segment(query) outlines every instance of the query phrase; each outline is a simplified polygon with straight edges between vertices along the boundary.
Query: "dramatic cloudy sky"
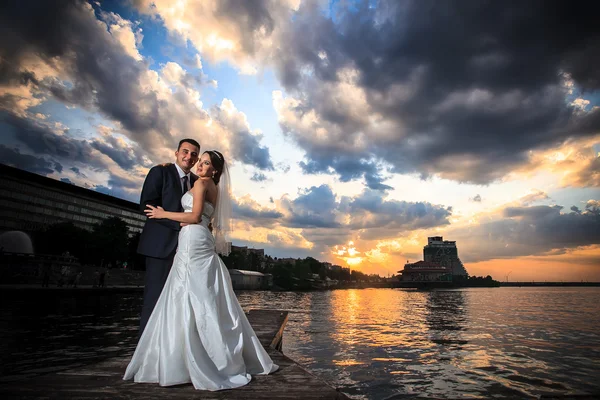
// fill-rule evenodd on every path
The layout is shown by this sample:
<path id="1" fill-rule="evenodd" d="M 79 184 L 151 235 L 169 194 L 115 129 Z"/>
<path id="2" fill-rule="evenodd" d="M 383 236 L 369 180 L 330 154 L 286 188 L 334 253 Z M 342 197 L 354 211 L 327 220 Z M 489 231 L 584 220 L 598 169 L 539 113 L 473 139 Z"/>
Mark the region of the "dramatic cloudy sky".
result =
<path id="1" fill-rule="evenodd" d="M 221 149 L 232 164 L 236 221 L 233 244 L 265 248 L 268 254 L 280 257 L 312 257 L 384 276 L 400 270 L 405 262 L 419 260 L 429 235 L 457 241 L 461 258 L 471 274 L 511 280 L 600 280 L 600 32 L 593 1 L 432 1 L 207 0 L 33 1 L 5 0 L 0 4 L 0 158 L 3 163 L 137 202 L 145 174 L 152 165 L 173 160 L 177 141 L 188 136 L 200 141 L 203 149 Z"/>

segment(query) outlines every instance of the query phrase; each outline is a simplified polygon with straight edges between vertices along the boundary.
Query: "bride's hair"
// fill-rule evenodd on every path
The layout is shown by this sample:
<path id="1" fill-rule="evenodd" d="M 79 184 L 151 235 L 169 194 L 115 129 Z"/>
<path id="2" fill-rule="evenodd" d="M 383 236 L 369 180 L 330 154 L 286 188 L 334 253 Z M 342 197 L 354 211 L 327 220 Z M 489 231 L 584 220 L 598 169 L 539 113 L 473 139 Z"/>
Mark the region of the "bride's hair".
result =
<path id="1" fill-rule="evenodd" d="M 225 161 L 223 155 L 219 151 L 213 150 L 209 150 L 204 152 L 209 155 L 213 167 L 216 171 L 212 178 L 215 184 L 218 185 L 220 180 L 221 175 L 223 171 L 224 163 Z"/>

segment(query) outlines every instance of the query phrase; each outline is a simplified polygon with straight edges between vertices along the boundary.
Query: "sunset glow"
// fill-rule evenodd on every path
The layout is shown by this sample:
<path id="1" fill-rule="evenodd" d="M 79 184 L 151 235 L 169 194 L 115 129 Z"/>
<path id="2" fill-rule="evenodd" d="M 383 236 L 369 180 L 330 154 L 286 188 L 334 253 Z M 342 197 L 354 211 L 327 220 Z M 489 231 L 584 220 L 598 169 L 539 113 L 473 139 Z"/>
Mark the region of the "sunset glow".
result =
<path id="1" fill-rule="evenodd" d="M 509 18 L 517 30 L 535 26 L 526 52 L 505 28 L 506 21 L 484 24 L 454 19 L 480 12 L 476 3 L 456 2 L 457 12 L 433 16 L 420 1 L 403 7 L 391 2 L 340 2 L 282 1 L 260 2 L 260 7 L 229 7 L 219 0 L 195 1 L 145 0 L 128 2 L 47 2 L 37 10 L 21 11 L 8 7 L 3 16 L 0 57 L 0 154 L 3 163 L 137 203 L 145 175 L 153 165 L 173 161 L 178 140 L 189 137 L 199 140 L 203 150 L 220 149 L 230 163 L 235 203 L 233 245 L 261 248 L 272 257 L 314 258 L 364 272 L 389 276 L 401 270 L 406 262 L 420 261 L 429 235 L 456 241 L 460 258 L 471 275 L 491 275 L 498 280 L 512 280 L 600 281 L 600 93 L 596 69 L 589 67 L 595 49 L 562 25 L 554 26 L 525 1 Z M 28 23 L 17 25 L 6 22 L 19 18 Z M 461 30 L 439 30 L 460 23 Z"/>

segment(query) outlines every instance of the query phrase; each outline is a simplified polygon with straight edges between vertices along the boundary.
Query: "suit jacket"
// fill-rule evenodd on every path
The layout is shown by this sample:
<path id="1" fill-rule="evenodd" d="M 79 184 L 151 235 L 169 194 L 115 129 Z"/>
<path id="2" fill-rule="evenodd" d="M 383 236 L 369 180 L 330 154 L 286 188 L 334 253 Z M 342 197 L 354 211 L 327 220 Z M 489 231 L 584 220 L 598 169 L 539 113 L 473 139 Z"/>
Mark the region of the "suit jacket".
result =
<path id="1" fill-rule="evenodd" d="M 166 165 L 158 165 L 151 168 L 144 182 L 140 200 L 140 210 L 145 210 L 147 204 L 163 207 L 166 211 L 179 212 L 183 211 L 181 200 L 183 194 L 181 181 L 175 163 Z M 180 222 L 164 219 L 147 219 L 140 238 L 137 252 L 143 255 L 158 258 L 166 258 L 176 249 L 180 227 Z M 190 174 L 191 187 L 198 177 L 194 174 Z"/>

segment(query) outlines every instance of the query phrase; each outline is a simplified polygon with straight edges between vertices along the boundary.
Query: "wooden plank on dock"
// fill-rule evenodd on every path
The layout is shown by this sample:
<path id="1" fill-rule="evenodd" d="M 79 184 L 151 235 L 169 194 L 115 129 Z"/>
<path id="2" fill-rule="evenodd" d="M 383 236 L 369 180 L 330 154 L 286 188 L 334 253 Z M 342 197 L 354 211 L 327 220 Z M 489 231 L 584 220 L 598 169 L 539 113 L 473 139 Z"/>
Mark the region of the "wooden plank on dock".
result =
<path id="1" fill-rule="evenodd" d="M 255 375 L 249 384 L 240 388 L 215 392 L 195 390 L 191 384 L 168 387 L 162 387 L 157 384 L 138 384 L 131 381 L 123 381 L 122 377 L 131 356 L 112 358 L 92 365 L 34 377 L 28 376 L 21 380 L 0 385 L 0 397 L 4 399 L 10 398 L 29 399 L 48 398 L 91 399 L 142 399 L 153 398 L 176 399 L 188 398 L 205 399 L 237 400 L 264 399 L 347 399 L 348 397 L 335 389 L 280 352 L 284 329 L 288 318 L 287 311 L 265 310 L 251 310 L 247 316 L 261 342 L 280 369 L 273 374 L 267 376 Z"/>

